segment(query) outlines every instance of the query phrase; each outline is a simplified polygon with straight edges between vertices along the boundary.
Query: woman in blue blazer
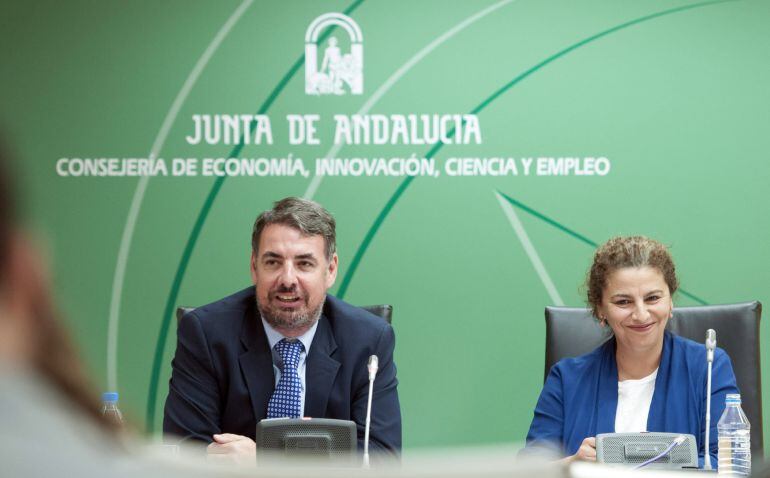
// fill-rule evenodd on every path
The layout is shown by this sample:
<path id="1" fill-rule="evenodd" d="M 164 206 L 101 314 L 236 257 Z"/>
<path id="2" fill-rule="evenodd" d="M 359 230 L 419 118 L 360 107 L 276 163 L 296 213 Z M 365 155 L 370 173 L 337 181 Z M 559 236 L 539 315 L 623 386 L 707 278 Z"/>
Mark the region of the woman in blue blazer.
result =
<path id="1" fill-rule="evenodd" d="M 589 354 L 562 360 L 552 367 L 537 403 L 527 438 L 527 448 L 544 447 L 557 450 L 570 461 L 579 459 L 592 461 L 596 459 L 595 436 L 601 433 L 654 431 L 691 434 L 696 437 L 699 453 L 699 465 L 703 466 L 703 442 L 705 435 L 705 418 L 707 369 L 705 346 L 664 330 L 673 310 L 672 294 L 677 290 L 678 282 L 672 258 L 665 246 L 644 236 L 613 238 L 598 249 L 587 278 L 587 298 L 595 317 L 614 332 L 612 338 Z M 717 465 L 717 422 L 724 408 L 726 394 L 738 392 L 730 359 L 722 349 L 716 349 L 712 373 L 710 456 L 713 468 Z"/>

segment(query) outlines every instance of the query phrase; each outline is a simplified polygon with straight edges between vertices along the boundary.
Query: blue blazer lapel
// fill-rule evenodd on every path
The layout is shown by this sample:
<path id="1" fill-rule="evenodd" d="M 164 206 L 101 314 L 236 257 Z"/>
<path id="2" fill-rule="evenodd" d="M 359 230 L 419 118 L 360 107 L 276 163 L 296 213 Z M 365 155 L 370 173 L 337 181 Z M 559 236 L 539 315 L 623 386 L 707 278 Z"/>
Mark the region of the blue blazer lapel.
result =
<path id="1" fill-rule="evenodd" d="M 238 357 L 241 369 L 251 400 L 254 415 L 257 422 L 267 416 L 267 410 L 268 402 L 275 387 L 275 375 L 273 369 L 272 355 L 264 328 L 254 306 L 251 306 L 245 313 L 241 335 L 241 341 L 246 351 Z"/>
<path id="2" fill-rule="evenodd" d="M 598 398 L 596 406 L 596 428 L 594 436 L 601 433 L 613 433 L 615 430 L 615 422 L 618 398 L 618 374 L 615 353 L 616 342 L 614 336 L 603 345 L 601 366 L 598 389 Z"/>
<path id="3" fill-rule="evenodd" d="M 319 319 L 318 325 L 306 362 L 306 389 L 304 415 L 310 417 L 326 417 L 326 409 L 330 394 L 341 363 L 332 357 L 337 347 L 329 321 L 323 314 Z"/>
<path id="4" fill-rule="evenodd" d="M 671 368 L 672 364 L 672 358 L 673 338 L 670 332 L 665 331 L 664 335 L 662 353 L 655 384 L 655 388 L 650 406 L 647 423 L 647 431 L 662 431 L 666 430 L 665 424 L 666 420 L 667 398 L 671 398 L 668 392 L 670 379 L 673 376 Z"/>

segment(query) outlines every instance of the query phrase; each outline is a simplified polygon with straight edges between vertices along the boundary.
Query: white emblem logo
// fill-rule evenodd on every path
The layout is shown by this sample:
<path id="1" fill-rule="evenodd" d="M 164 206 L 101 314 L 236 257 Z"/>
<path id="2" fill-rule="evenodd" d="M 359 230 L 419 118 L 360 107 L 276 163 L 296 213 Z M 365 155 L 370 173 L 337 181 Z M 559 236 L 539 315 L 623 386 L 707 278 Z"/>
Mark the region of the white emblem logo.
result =
<path id="1" fill-rule="evenodd" d="M 318 95 L 332 94 L 339 95 L 346 94 L 345 85 L 349 90 L 351 94 L 358 95 L 363 93 L 363 40 L 361 31 L 356 22 L 346 15 L 339 13 L 326 13 L 313 20 L 306 31 L 305 42 L 305 89 L 307 94 Z M 326 41 L 322 60 L 319 69 L 318 56 L 318 40 L 321 30 L 336 24 L 346 31 L 350 40 L 350 52 L 343 55 L 337 44 L 337 38 L 330 36 Z"/>

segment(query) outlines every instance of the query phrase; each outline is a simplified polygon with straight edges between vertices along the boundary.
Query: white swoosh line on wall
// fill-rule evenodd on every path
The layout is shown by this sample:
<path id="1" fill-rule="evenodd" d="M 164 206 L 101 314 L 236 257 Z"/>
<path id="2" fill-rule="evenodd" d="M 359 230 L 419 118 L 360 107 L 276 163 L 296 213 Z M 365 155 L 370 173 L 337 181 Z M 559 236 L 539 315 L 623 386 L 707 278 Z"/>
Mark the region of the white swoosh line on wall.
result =
<path id="1" fill-rule="evenodd" d="M 552 304 L 558 306 L 563 306 L 564 303 L 548 273 L 515 211 L 512 205 L 502 197 L 499 193 L 494 192 L 504 212 L 517 235 L 525 251 L 550 297 Z"/>
<path id="2" fill-rule="evenodd" d="M 427 45 L 406 62 L 397 70 L 377 89 L 356 114 L 362 115 L 367 114 L 376 103 L 412 68 L 435 49 L 461 31 L 482 18 L 505 5 L 515 0 L 503 0 L 486 8 L 467 18 L 447 31 Z M 303 196 L 305 199 L 312 199 L 315 195 L 322 181 L 323 176 L 315 175 L 308 186 Z M 333 157 L 338 153 L 342 146 L 338 144 L 333 146 L 324 157 Z"/>
<path id="3" fill-rule="evenodd" d="M 135 227 L 149 180 L 149 176 L 142 176 L 139 181 L 135 190 L 125 224 L 118 254 L 112 289 L 109 316 L 107 344 L 107 382 L 110 391 L 117 391 L 117 344 L 121 302 L 126 269 Z M 166 115 L 150 151 L 149 158 L 157 158 L 180 111 L 190 92 L 208 63 L 225 38 L 254 0 L 244 0 L 222 26 L 194 66 L 177 95 Z"/>

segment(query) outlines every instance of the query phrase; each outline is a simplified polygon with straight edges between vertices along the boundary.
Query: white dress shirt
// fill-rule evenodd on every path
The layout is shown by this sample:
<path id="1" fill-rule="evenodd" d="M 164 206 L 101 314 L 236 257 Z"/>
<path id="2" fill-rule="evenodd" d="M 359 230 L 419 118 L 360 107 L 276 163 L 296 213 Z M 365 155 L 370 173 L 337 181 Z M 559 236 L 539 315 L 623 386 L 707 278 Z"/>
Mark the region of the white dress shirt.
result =
<path id="1" fill-rule="evenodd" d="M 299 362 L 297 370 L 301 383 L 302 387 L 300 409 L 300 416 L 304 416 L 304 411 L 306 391 L 306 359 L 310 349 L 317 328 L 318 322 L 317 320 L 310 329 L 304 334 L 296 338 L 296 339 L 303 343 L 304 349 L 300 354 Z M 282 359 L 280 355 L 274 348 L 279 341 L 285 338 L 282 334 L 271 327 L 264 318 L 261 318 L 272 354 L 275 382 L 276 386 L 280 378 L 282 366 Z"/>
<path id="2" fill-rule="evenodd" d="M 657 367 L 653 373 L 643 378 L 636 380 L 626 380 L 618 382 L 618 402 L 616 411 L 615 428 L 615 433 L 634 432 L 642 432 L 647 431 L 647 421 L 650 407 L 654 391 L 658 370 Z"/>

